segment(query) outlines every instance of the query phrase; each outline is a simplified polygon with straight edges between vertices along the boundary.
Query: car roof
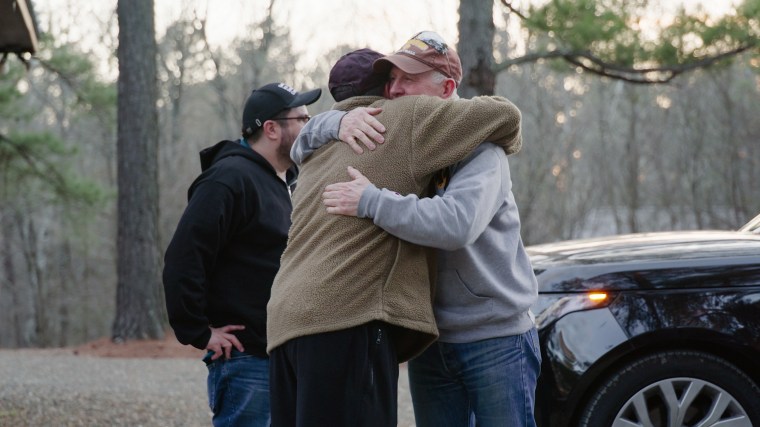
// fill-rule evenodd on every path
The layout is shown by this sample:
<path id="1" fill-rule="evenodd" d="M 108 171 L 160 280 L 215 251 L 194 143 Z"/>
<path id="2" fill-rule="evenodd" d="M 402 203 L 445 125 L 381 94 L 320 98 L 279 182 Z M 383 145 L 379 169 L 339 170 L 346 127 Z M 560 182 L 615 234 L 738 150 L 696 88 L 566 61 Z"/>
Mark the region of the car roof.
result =
<path id="1" fill-rule="evenodd" d="M 640 233 L 560 242 L 529 246 L 526 249 L 531 257 L 534 268 L 539 269 L 551 266 L 614 263 L 699 259 L 700 258 L 717 258 L 749 256 L 760 256 L 760 235 L 747 232 L 727 231 L 680 231 L 674 232 Z"/>

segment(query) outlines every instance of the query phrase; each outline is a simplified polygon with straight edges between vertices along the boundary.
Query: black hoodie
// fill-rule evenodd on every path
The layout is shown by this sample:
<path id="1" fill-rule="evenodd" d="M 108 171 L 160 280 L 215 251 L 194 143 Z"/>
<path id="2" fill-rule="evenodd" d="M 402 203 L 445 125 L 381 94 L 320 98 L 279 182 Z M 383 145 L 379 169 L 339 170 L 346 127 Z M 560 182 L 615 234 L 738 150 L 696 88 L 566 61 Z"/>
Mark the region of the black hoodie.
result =
<path id="1" fill-rule="evenodd" d="M 223 141 L 200 152 L 202 173 L 193 183 L 188 191 L 188 203 L 166 252 L 163 278 L 169 320 L 179 341 L 203 350 L 211 337 L 209 326 L 218 327 L 234 324 L 244 324 L 246 329 L 234 332 L 247 352 L 262 357 L 266 357 L 266 308 L 272 284 L 280 265 L 280 258 L 286 246 L 292 208 L 288 185 L 279 178 L 271 165 L 260 155 L 248 147 L 232 141 Z M 288 174 L 289 186 L 295 182 L 296 172 L 294 167 Z"/>

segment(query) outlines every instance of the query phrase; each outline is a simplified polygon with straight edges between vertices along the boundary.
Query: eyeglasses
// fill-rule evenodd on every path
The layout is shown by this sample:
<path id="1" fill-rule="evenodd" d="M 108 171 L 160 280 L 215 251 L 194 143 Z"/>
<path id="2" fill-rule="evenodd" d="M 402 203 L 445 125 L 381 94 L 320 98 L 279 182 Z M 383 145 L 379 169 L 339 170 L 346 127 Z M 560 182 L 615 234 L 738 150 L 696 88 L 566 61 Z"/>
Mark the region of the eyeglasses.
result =
<path id="1" fill-rule="evenodd" d="M 278 118 L 270 119 L 274 121 L 289 120 L 298 120 L 304 122 L 302 123 L 306 123 L 311 119 L 311 115 L 302 115 L 304 116 L 288 117 L 282 118 Z"/>

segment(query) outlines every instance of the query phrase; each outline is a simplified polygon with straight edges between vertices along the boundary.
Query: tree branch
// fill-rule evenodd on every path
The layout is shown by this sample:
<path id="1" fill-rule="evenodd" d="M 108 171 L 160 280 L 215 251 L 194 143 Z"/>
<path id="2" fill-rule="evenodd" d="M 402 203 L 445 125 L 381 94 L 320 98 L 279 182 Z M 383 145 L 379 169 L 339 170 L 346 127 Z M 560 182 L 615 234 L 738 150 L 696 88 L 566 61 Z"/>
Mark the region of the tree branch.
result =
<path id="1" fill-rule="evenodd" d="M 511 2 L 509 2 L 505 0 L 501 0 L 502 4 L 509 9 L 510 13 L 512 13 L 516 15 L 523 20 L 527 20 L 527 17 L 520 12 L 512 6 Z"/>
<path id="2" fill-rule="evenodd" d="M 754 44 L 747 44 L 734 49 L 684 64 L 641 68 L 622 66 L 607 62 L 587 51 L 580 52 L 564 50 L 556 50 L 545 52 L 536 52 L 527 54 L 520 57 L 508 59 L 494 65 L 494 69 L 496 73 L 503 71 L 513 65 L 534 62 L 544 59 L 562 59 L 571 64 L 579 67 L 585 71 L 598 75 L 638 84 L 656 84 L 667 83 L 680 74 L 700 68 L 706 68 L 718 62 L 742 53 L 754 47 Z"/>
<path id="3" fill-rule="evenodd" d="M 91 103 L 85 93 L 81 90 L 80 85 L 77 81 L 65 72 L 57 68 L 47 61 L 39 57 L 35 57 L 35 62 L 37 63 L 45 70 L 52 73 L 60 78 L 63 83 L 69 88 L 78 102 L 89 106 Z M 108 125 L 111 121 L 106 112 L 94 107 L 91 112 L 103 123 Z"/>
<path id="4" fill-rule="evenodd" d="M 578 51 L 558 49 L 546 52 L 534 52 L 518 57 L 508 59 L 494 65 L 494 72 L 498 73 L 514 65 L 535 62 L 545 59 L 561 59 L 587 72 L 601 76 L 637 84 L 660 84 L 669 82 L 679 75 L 700 68 L 706 68 L 728 58 L 733 57 L 758 46 L 758 41 L 748 41 L 733 49 L 713 55 L 707 56 L 691 62 L 682 64 L 654 66 L 638 68 L 625 66 L 605 61 L 589 51 Z M 501 4 L 524 21 L 528 21 L 528 17 L 519 11 L 507 0 L 500 0 Z"/>
<path id="5" fill-rule="evenodd" d="M 208 56 L 214 66 L 215 73 L 214 78 L 210 81 L 219 99 L 220 115 L 222 122 L 234 117 L 232 113 L 234 110 L 233 104 L 227 95 L 228 89 L 226 81 L 222 77 L 222 70 L 221 61 L 214 52 L 210 45 L 207 35 L 207 16 L 200 18 L 196 12 L 194 20 L 198 25 L 198 31 Z"/>
<path id="6" fill-rule="evenodd" d="M 42 182 L 49 183 L 57 194 L 62 195 L 67 194 L 66 180 L 60 172 L 56 168 L 54 164 L 46 159 L 34 156 L 28 149 L 3 134 L 0 133 L 0 143 L 7 143 L 11 150 L 13 151 L 28 165 L 30 174 L 41 180 Z"/>

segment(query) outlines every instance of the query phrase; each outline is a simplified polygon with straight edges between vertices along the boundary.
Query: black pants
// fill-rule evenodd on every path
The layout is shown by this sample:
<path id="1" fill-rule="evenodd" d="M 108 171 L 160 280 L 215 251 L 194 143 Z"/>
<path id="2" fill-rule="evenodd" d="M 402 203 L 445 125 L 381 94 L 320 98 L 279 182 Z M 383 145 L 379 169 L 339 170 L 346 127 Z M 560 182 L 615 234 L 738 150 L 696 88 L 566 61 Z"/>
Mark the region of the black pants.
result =
<path id="1" fill-rule="evenodd" d="M 289 341 L 273 350 L 270 355 L 270 393 L 273 427 L 375 427 L 397 426 L 397 414 L 398 361 L 391 337 L 393 327 L 383 322 L 372 322 L 345 330 L 300 337 Z"/>

